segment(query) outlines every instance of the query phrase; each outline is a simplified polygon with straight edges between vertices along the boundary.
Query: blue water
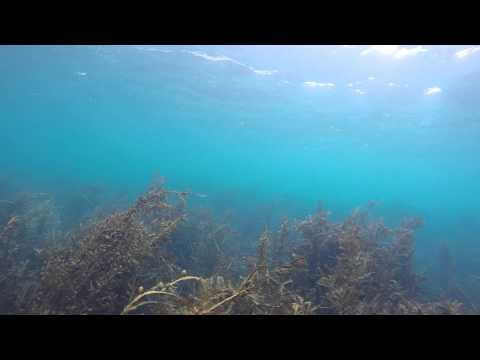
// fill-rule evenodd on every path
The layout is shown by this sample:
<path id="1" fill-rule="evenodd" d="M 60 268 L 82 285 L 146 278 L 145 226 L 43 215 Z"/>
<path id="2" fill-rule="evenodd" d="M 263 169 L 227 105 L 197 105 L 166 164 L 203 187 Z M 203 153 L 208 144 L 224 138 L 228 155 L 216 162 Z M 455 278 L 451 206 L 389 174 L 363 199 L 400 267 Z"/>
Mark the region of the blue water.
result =
<path id="1" fill-rule="evenodd" d="M 375 212 L 389 223 L 396 224 L 405 215 L 424 217 L 425 225 L 418 235 L 417 258 L 420 267 L 427 269 L 440 244 L 447 241 L 457 258 L 457 268 L 480 273 L 478 236 L 480 228 L 480 104 L 479 100 L 480 52 L 475 50 L 460 58 L 456 53 L 476 46 L 424 46 L 414 54 L 415 45 L 377 51 L 368 46 L 146 46 L 0 46 L 0 174 L 19 188 L 58 194 L 58 198 L 71 189 L 95 183 L 133 198 L 145 190 L 156 172 L 166 177 L 169 188 L 188 189 L 207 196 L 194 198 L 193 202 L 221 212 L 234 212 L 239 223 L 261 212 L 269 212 L 273 222 L 284 216 L 301 218 L 315 211 L 319 202 L 332 212 L 332 218 L 342 218 L 355 208 L 374 200 L 380 202 Z"/>

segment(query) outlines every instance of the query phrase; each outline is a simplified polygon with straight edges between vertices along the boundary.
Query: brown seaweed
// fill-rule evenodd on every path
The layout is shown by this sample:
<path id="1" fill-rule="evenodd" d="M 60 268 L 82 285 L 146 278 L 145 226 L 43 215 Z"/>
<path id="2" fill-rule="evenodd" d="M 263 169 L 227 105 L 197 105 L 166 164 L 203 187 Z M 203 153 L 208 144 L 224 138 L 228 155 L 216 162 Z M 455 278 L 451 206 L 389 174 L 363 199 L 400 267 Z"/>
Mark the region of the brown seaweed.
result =
<path id="1" fill-rule="evenodd" d="M 371 205 L 355 211 L 340 224 L 329 220 L 328 213 L 322 210 L 302 221 L 294 222 L 284 219 L 277 230 L 264 230 L 258 239 L 256 248 L 239 249 L 238 242 L 248 243 L 225 219 L 218 221 L 210 214 L 189 209 L 186 202 L 192 192 L 165 190 L 163 177 L 159 179 L 149 191 L 125 211 L 117 211 L 108 216 L 93 219 L 68 233 L 59 232 L 55 206 L 46 195 L 22 196 L 15 201 L 3 203 L 0 227 L 1 309 L 5 313 L 50 314 L 172 314 L 195 315 L 260 314 L 281 315 L 342 314 L 459 314 L 465 311 L 462 303 L 450 298 L 434 299 L 421 296 L 422 277 L 416 273 L 414 264 L 415 232 L 423 223 L 419 218 L 406 219 L 396 228 L 387 228 L 381 220 L 372 219 L 370 213 Z"/>

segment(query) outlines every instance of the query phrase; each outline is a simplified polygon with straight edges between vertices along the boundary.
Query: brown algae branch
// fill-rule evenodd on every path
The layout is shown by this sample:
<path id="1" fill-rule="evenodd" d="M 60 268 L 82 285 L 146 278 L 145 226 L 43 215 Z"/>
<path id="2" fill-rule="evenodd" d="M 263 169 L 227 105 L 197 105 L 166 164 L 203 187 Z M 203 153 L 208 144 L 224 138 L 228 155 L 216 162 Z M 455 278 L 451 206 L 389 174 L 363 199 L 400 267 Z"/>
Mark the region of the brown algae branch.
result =
<path id="1" fill-rule="evenodd" d="M 145 297 L 151 295 L 166 295 L 174 297 L 177 299 L 181 299 L 179 296 L 173 293 L 166 291 L 165 290 L 183 281 L 194 280 L 200 281 L 201 279 L 200 277 L 190 276 L 185 276 L 172 282 L 165 285 L 161 282 L 147 291 L 142 293 L 132 300 L 125 308 L 120 315 L 124 315 L 144 305 L 155 303 L 159 303 L 156 301 L 145 301 L 141 303 L 137 304 L 136 303 Z M 160 288 L 163 290 L 156 290 Z"/>
<path id="2" fill-rule="evenodd" d="M 200 312 L 199 316 L 200 315 L 205 315 L 210 313 L 214 311 L 226 303 L 233 300 L 238 297 L 247 293 L 248 291 L 248 289 L 243 289 L 218 303 L 214 305 L 208 309 L 204 311 Z"/>
<path id="3" fill-rule="evenodd" d="M 208 309 L 199 313 L 199 315 L 205 315 L 210 313 L 214 311 L 226 303 L 231 301 L 249 292 L 250 289 L 247 286 L 253 277 L 257 272 L 257 270 L 254 270 L 241 285 L 239 290 L 229 297 L 225 299 L 214 305 Z"/>
<path id="4" fill-rule="evenodd" d="M 121 315 L 124 315 L 144 305 L 152 303 L 159 303 L 156 301 L 146 301 L 139 304 L 135 305 L 134 304 L 146 296 L 151 295 L 168 295 L 176 298 L 179 299 L 179 297 L 175 294 L 169 292 L 163 291 L 157 291 L 151 290 L 143 293 L 139 295 L 129 304 L 128 304 L 122 312 Z"/>
<path id="5" fill-rule="evenodd" d="M 200 277 L 192 276 L 184 276 L 172 282 L 165 285 L 161 282 L 152 288 L 152 290 L 155 290 L 159 288 L 166 289 L 171 287 L 175 285 L 180 282 L 184 281 L 193 280 L 200 281 L 201 279 Z"/>
<path id="6" fill-rule="evenodd" d="M 121 314 L 121 315 L 125 315 L 129 312 L 136 310 L 138 308 L 148 304 L 157 304 L 160 302 L 156 301 L 145 301 L 136 305 L 129 308 L 130 309 L 125 309 Z"/>

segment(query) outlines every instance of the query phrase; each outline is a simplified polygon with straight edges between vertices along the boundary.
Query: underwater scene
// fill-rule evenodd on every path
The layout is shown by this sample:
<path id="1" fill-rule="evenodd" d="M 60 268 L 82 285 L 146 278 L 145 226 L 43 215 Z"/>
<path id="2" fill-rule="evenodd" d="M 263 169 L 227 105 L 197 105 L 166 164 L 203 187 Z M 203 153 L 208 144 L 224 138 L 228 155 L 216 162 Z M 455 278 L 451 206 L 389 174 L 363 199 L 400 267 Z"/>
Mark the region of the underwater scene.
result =
<path id="1" fill-rule="evenodd" d="M 480 314 L 480 46 L 472 45 L 173 45 L 97 45 L 0 46 L 0 314 L 89 315 L 363 315 Z"/>

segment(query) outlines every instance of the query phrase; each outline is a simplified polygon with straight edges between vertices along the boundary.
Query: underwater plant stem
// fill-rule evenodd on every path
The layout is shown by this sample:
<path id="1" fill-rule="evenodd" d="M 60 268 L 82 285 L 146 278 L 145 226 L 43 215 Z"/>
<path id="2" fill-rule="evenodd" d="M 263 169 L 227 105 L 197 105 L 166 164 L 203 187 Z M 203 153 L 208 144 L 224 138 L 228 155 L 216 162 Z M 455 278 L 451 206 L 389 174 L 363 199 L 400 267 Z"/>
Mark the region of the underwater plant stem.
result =
<path id="1" fill-rule="evenodd" d="M 180 282 L 184 281 L 193 280 L 200 281 L 201 279 L 200 277 L 192 276 L 184 276 L 172 282 L 162 286 L 161 284 L 158 284 L 151 289 L 154 290 L 155 290 L 161 287 L 164 289 L 166 289 L 175 285 Z"/>
<path id="2" fill-rule="evenodd" d="M 127 310 L 122 312 L 121 315 L 124 315 L 129 312 L 133 311 L 142 306 L 149 304 L 157 304 L 160 302 L 156 301 L 145 301 L 133 306 Z"/>
<path id="3" fill-rule="evenodd" d="M 232 295 L 212 306 L 208 309 L 199 313 L 199 315 L 205 315 L 211 313 L 221 306 L 228 302 L 229 302 L 242 295 L 246 294 L 249 290 L 247 287 L 250 281 L 253 277 L 258 271 L 257 269 L 250 273 L 250 274 L 241 285 L 239 290 Z"/>
<path id="4" fill-rule="evenodd" d="M 180 299 L 180 297 L 173 293 L 166 291 L 165 290 L 173 286 L 182 281 L 195 280 L 199 281 L 202 278 L 193 276 L 185 276 L 165 285 L 160 283 L 153 287 L 149 290 L 140 294 L 129 303 L 122 312 L 121 315 L 123 315 L 136 309 L 144 305 L 155 303 L 159 303 L 155 301 L 145 301 L 136 305 L 135 304 L 140 300 L 146 296 L 153 295 L 168 295 Z M 160 288 L 163 290 L 156 290 Z"/>
<path id="5" fill-rule="evenodd" d="M 151 290 L 143 293 L 139 295 L 122 311 L 122 315 L 127 313 L 143 305 L 150 303 L 153 301 L 149 301 L 143 302 L 137 305 L 133 305 L 138 301 L 146 296 L 151 295 L 167 295 L 172 296 L 176 298 L 180 298 L 177 295 L 169 292 L 163 291 L 159 291 Z"/>
<path id="6" fill-rule="evenodd" d="M 248 290 L 247 289 L 243 289 L 227 298 L 214 305 L 208 309 L 204 311 L 203 311 L 198 315 L 205 315 L 210 313 L 214 311 L 221 306 L 228 302 L 233 300 L 238 297 L 248 292 Z"/>

